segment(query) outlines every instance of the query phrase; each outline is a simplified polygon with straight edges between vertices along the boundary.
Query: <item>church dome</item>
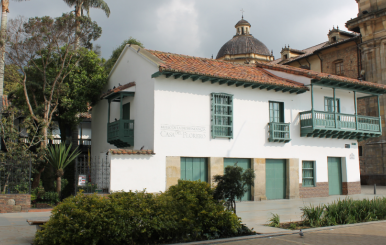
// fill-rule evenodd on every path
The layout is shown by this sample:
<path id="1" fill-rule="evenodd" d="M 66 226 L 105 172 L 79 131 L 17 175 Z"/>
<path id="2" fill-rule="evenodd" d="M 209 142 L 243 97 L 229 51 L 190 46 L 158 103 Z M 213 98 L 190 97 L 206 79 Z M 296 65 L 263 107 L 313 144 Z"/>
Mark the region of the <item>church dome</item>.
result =
<path id="1" fill-rule="evenodd" d="M 254 54 L 262 56 L 269 56 L 269 60 L 272 55 L 266 46 L 262 42 L 255 38 L 250 34 L 250 30 L 251 26 L 249 22 L 243 19 L 243 16 L 242 19 L 236 23 L 235 27 L 236 31 L 236 35 L 230 40 L 223 45 L 217 54 L 216 59 L 221 59 L 227 55 L 231 56 L 238 55 L 239 58 L 242 58 L 239 56 L 244 54 L 250 57 L 249 53 L 250 54 Z"/>
<path id="2" fill-rule="evenodd" d="M 252 53 L 270 56 L 270 52 L 266 46 L 260 41 L 249 34 L 250 35 L 236 35 L 230 40 L 222 46 L 217 55 L 216 59 L 218 59 L 226 55 L 230 55 L 245 54 Z"/>

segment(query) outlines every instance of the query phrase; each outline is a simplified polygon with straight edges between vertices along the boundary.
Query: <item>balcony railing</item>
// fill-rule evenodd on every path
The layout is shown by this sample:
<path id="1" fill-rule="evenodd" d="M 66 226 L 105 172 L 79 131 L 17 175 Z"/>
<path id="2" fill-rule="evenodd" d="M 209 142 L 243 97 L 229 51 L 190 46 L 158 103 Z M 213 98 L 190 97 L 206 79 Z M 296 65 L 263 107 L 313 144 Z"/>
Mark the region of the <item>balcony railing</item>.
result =
<path id="1" fill-rule="evenodd" d="M 367 138 L 380 136 L 382 134 L 381 127 L 381 121 L 380 117 L 374 117 L 357 115 L 319 111 L 306 111 L 300 113 L 301 136 L 306 137 L 310 137 L 350 139 L 355 139 L 362 140 Z"/>
<path id="2" fill-rule="evenodd" d="M 288 123 L 281 123 L 271 122 L 269 123 L 268 124 L 268 141 L 271 142 L 282 142 L 287 143 L 291 140 L 290 135 L 290 124 Z"/>
<path id="3" fill-rule="evenodd" d="M 114 122 L 108 123 L 108 127 L 107 138 L 108 143 L 115 145 L 117 147 L 126 147 L 134 145 L 134 120 L 126 120 L 122 119 Z"/>

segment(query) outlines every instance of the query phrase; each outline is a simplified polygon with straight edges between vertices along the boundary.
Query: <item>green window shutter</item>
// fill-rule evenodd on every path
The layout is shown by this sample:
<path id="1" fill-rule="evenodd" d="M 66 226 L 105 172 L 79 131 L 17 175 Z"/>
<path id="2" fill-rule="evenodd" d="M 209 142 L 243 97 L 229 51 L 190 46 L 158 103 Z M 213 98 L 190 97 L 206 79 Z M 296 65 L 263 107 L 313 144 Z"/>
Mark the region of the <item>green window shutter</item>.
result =
<path id="1" fill-rule="evenodd" d="M 311 187 L 316 186 L 315 175 L 316 175 L 315 168 L 315 162 L 311 161 L 303 161 L 302 164 L 302 186 L 305 187 Z"/>
<path id="2" fill-rule="evenodd" d="M 126 120 L 130 120 L 130 103 L 127 103 L 123 105 L 123 117 L 122 119 Z"/>
<path id="3" fill-rule="evenodd" d="M 334 112 L 334 107 L 333 109 L 334 105 L 333 98 L 329 97 L 325 97 L 324 100 L 325 111 L 328 112 Z M 336 100 L 336 108 L 335 108 L 337 113 L 340 113 L 340 100 L 338 97 Z"/>
<path id="4" fill-rule="evenodd" d="M 211 128 L 212 138 L 221 137 L 233 138 L 233 95 L 222 93 L 211 93 Z"/>
<path id="5" fill-rule="evenodd" d="M 208 166 L 207 159 L 205 158 L 191 158 L 181 157 L 181 169 L 180 167 L 181 173 L 181 179 L 184 180 L 196 181 L 198 180 L 208 182 Z"/>
<path id="6" fill-rule="evenodd" d="M 273 122 L 284 123 L 284 103 L 282 102 L 274 102 L 270 101 L 269 104 L 269 108 L 270 122 Z"/>

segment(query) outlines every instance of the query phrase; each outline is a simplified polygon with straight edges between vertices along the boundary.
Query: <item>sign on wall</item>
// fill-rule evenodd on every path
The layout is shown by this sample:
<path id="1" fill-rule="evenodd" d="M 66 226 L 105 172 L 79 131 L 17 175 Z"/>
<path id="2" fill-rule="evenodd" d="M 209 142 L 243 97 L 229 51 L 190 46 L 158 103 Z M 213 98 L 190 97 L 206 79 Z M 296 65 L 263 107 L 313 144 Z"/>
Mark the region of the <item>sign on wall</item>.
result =
<path id="1" fill-rule="evenodd" d="M 350 159 L 355 159 L 355 154 L 353 153 L 352 152 L 349 156 Z"/>
<path id="2" fill-rule="evenodd" d="M 78 180 L 78 186 L 85 186 L 86 184 L 86 175 L 79 175 Z"/>
<path id="3" fill-rule="evenodd" d="M 206 138 L 206 128 L 203 126 L 194 126 L 174 125 L 161 125 L 161 131 L 160 133 L 161 137 L 177 138 L 194 139 L 202 139 Z"/>

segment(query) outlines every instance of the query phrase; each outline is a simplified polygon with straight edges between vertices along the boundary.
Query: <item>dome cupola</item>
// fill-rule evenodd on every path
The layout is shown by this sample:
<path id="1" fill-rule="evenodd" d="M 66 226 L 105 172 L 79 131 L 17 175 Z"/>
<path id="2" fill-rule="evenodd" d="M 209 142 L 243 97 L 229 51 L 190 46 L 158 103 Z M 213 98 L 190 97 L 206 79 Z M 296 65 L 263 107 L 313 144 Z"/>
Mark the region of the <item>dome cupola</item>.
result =
<path id="1" fill-rule="evenodd" d="M 257 61 L 268 62 L 274 60 L 273 53 L 260 41 L 252 36 L 250 33 L 251 24 L 242 17 L 242 19 L 236 23 L 235 27 L 236 31 L 236 35 L 230 40 L 221 47 L 215 59 L 224 60 L 228 60 L 233 62 L 244 63 L 253 63 Z"/>

